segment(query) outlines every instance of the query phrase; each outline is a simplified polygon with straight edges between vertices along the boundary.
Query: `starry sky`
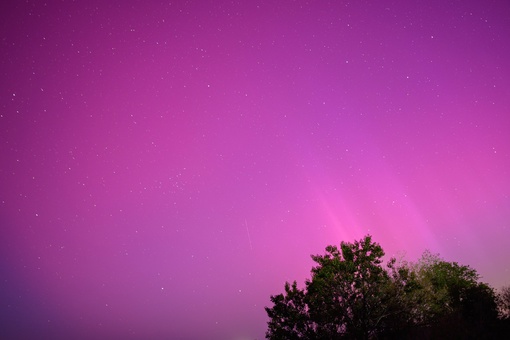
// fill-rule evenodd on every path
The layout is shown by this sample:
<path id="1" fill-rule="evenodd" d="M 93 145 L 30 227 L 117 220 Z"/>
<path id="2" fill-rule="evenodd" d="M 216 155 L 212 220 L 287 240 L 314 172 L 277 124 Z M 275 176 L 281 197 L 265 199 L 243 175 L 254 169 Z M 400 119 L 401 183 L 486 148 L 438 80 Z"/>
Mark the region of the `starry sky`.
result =
<path id="1" fill-rule="evenodd" d="M 390 255 L 415 260 L 426 248 L 448 260 L 473 266 L 495 289 L 510 283 L 510 26 L 510 2 L 503 0 L 457 1 L 212 1 L 2 1 L 0 14 L 0 337 L 17 339 L 39 337 L 87 339 L 263 339 L 270 295 L 282 292 L 284 282 L 296 280 L 302 285 L 313 264 L 309 254 L 323 253 L 326 245 L 352 241 L 370 233 Z"/>

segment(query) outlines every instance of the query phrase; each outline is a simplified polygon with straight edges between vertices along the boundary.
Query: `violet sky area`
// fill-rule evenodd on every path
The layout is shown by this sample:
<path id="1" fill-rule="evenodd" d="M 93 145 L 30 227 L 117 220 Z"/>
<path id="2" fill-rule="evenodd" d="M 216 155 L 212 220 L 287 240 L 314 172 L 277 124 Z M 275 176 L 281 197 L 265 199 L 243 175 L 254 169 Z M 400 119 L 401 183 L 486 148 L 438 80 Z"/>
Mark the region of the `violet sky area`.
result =
<path id="1" fill-rule="evenodd" d="M 357 1 L 29 1 L 1 1 L 0 21 L 0 339 L 193 339 L 231 340 L 264 339 L 270 295 L 282 292 L 285 281 L 297 280 L 302 287 L 313 264 L 310 254 L 322 254 L 326 245 L 353 241 L 370 233 L 387 254 L 415 261 L 426 248 L 448 260 L 474 267 L 494 289 L 510 283 L 510 2 L 505 0 Z"/>

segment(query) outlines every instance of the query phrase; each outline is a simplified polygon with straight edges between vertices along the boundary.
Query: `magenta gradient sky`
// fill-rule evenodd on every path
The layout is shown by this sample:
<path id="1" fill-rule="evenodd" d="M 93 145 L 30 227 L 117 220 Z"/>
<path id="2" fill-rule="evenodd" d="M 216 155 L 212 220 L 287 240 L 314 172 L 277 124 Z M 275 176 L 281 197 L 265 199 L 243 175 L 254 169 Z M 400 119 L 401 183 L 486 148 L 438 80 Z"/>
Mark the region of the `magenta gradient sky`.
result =
<path id="1" fill-rule="evenodd" d="M 370 232 L 390 256 L 404 254 L 412 261 L 427 248 L 448 260 L 471 265 L 495 288 L 510 283 L 510 9 L 509 1 L 174 1 L 50 1 L 3 1 L 0 10 L 0 338 L 236 339 L 263 339 L 267 319 L 263 307 L 269 305 L 269 295 L 281 292 L 286 279 L 303 283 L 313 263 L 308 255 L 322 253 L 326 245 L 358 239 Z"/>

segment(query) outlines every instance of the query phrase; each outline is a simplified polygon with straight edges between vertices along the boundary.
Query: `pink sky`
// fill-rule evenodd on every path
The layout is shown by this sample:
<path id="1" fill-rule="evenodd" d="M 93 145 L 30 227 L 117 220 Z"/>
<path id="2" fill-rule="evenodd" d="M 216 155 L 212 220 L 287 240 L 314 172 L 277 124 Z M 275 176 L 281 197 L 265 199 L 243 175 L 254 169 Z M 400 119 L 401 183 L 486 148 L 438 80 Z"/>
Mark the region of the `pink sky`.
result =
<path id="1" fill-rule="evenodd" d="M 270 294 L 282 293 L 284 281 L 296 280 L 302 285 L 311 268 L 310 254 L 322 253 L 327 245 L 359 239 L 369 232 L 388 254 L 414 260 L 427 248 L 449 260 L 473 266 L 495 289 L 510 283 L 510 20 L 510 4 L 506 1 L 312 1 L 204 1 L 14 2 L 0 4 L 0 178 L 0 337 L 9 338 L 227 339 L 263 339 Z"/>

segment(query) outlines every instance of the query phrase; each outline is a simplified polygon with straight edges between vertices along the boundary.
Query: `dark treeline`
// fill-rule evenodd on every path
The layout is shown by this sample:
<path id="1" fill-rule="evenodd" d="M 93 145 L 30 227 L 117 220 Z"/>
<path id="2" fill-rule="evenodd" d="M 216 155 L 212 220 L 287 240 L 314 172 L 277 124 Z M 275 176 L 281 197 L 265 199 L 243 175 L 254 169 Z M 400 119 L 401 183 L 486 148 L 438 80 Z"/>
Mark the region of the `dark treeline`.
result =
<path id="1" fill-rule="evenodd" d="M 510 339 L 510 287 L 505 288 L 498 294 L 487 283 L 482 283 L 475 269 L 453 262 L 446 262 L 437 255 L 425 252 L 417 262 L 398 261 L 393 258 L 383 265 L 384 251 L 380 245 L 372 241 L 371 236 L 366 236 L 361 240 L 350 243 L 342 242 L 340 248 L 328 245 L 325 255 L 311 255 L 317 265 L 311 269 L 311 279 L 307 279 L 303 289 L 299 289 L 296 282 L 285 284 L 285 292 L 271 297 L 272 307 L 265 307 L 269 319 L 266 338 L 271 339 L 469 339 Z"/>

